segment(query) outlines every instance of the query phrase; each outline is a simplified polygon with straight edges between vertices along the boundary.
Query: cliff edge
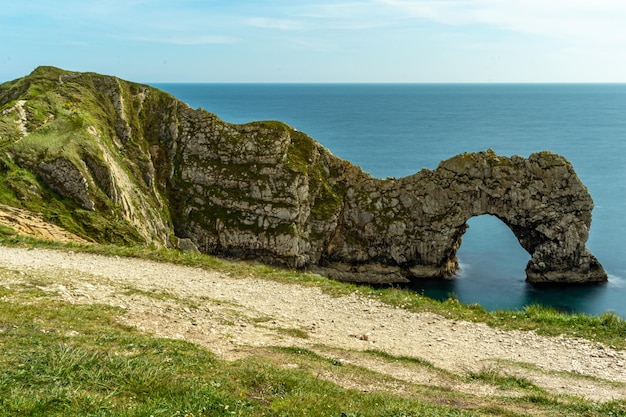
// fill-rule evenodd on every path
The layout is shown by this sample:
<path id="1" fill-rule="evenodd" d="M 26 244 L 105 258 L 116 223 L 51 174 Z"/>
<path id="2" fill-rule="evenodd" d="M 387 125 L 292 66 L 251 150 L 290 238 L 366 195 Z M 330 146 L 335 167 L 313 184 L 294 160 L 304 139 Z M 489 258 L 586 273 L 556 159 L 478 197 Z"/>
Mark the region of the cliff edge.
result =
<path id="1" fill-rule="evenodd" d="M 168 94 L 151 87 L 93 73 L 77 73 L 41 66 L 29 76 L 0 85 L 0 203 L 38 213 L 45 219 L 87 240 L 127 244 L 140 243 L 177 247 L 181 240 L 208 254 L 253 259 L 294 268 L 309 268 L 337 279 L 361 282 L 404 282 L 425 277 L 443 277 L 453 275 L 457 267 L 456 253 L 469 218 L 486 213 L 499 217 L 512 231 L 532 257 L 526 269 L 529 282 L 604 282 L 608 276 L 585 245 L 591 223 L 592 199 L 567 160 L 549 152 L 535 153 L 528 158 L 499 156 L 491 151 L 459 155 L 441 163 L 437 169 L 421 171 L 409 177 L 385 180 L 373 178 L 356 166 L 338 158 L 307 135 L 283 123 L 268 121 L 240 125 L 228 124 L 205 110 L 192 108 Z"/>

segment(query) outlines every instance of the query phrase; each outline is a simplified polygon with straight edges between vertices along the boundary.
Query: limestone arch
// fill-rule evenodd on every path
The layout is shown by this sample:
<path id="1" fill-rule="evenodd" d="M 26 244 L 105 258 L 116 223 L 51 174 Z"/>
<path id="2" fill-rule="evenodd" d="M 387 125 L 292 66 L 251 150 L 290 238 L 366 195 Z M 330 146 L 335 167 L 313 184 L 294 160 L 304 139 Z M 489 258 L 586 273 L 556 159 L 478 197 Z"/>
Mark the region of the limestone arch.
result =
<path id="1" fill-rule="evenodd" d="M 607 273 L 586 247 L 593 205 L 592 198 L 566 159 L 550 152 L 533 153 L 529 158 L 498 156 L 492 151 L 459 155 L 443 162 L 434 170 L 423 170 L 409 177 L 384 180 L 367 179 L 348 190 L 337 226 L 319 261 L 325 272 L 338 279 L 371 282 L 405 282 L 427 277 L 443 277 L 453 275 L 458 267 L 456 254 L 470 218 L 482 215 L 493 215 L 507 225 L 523 248 L 531 255 L 526 268 L 526 279 L 531 282 L 562 282 L 573 283 L 607 281 Z"/>
<path id="2" fill-rule="evenodd" d="M 549 152 L 534 153 L 527 159 L 516 156 L 509 158 L 496 155 L 492 150 L 475 154 L 463 154 L 441 163 L 434 173 L 434 180 L 448 187 L 447 196 L 456 196 L 457 212 L 463 223 L 457 230 L 463 234 L 467 226 L 466 222 L 472 217 L 484 215 L 494 215 L 511 230 L 522 247 L 529 253 L 531 258 L 526 267 L 527 280 L 533 282 L 579 282 L 606 281 L 606 274 L 598 261 L 586 247 L 591 221 L 593 202 L 587 190 L 575 173 L 571 164 L 562 157 Z M 443 207 L 448 211 L 453 201 L 448 201 Z M 455 253 L 461 241 L 451 246 Z"/>

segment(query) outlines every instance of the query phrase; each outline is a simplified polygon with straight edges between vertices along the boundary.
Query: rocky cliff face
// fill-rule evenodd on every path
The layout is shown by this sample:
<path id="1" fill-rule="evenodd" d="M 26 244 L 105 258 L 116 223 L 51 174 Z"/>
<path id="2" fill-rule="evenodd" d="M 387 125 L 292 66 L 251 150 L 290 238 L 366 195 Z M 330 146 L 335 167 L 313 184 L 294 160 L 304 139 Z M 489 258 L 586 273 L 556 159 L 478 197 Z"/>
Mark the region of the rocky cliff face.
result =
<path id="1" fill-rule="evenodd" d="M 459 155 L 442 163 L 435 171 L 424 170 L 403 179 L 377 180 L 348 162 L 334 156 L 311 138 L 281 122 L 257 122 L 244 125 L 231 125 L 203 110 L 194 110 L 169 95 L 152 88 L 96 74 L 73 73 L 43 66 L 27 77 L 0 86 L 0 173 L 4 185 L 0 188 L 6 204 L 37 210 L 81 236 L 101 241 L 141 241 L 169 247 L 180 239 L 193 242 L 204 253 L 260 260 L 289 267 L 313 269 L 338 279 L 362 282 L 400 282 L 427 277 L 451 276 L 457 268 L 456 254 L 469 217 L 485 214 L 495 215 L 508 226 L 531 256 L 526 275 L 533 282 L 585 282 L 606 280 L 606 273 L 585 246 L 590 226 L 593 201 L 568 162 L 563 157 L 543 151 L 527 158 L 496 156 L 492 151 Z"/>
<path id="2" fill-rule="evenodd" d="M 532 256 L 526 269 L 528 280 L 535 282 L 585 282 L 606 280 L 606 273 L 585 247 L 591 221 L 592 199 L 570 165 L 563 157 L 547 152 L 533 154 L 527 159 L 516 156 L 509 158 L 487 152 L 460 155 L 441 163 L 435 171 L 424 170 L 412 176 L 397 180 L 367 181 L 359 187 L 350 187 L 347 193 L 341 219 L 326 250 L 325 257 L 326 263 L 348 276 L 355 271 L 354 265 L 367 265 L 373 259 L 378 260 L 378 268 L 409 279 L 426 276 L 443 276 L 452 274 L 458 266 L 455 255 L 469 218 L 484 214 L 495 215 L 510 228 L 521 244 Z"/>

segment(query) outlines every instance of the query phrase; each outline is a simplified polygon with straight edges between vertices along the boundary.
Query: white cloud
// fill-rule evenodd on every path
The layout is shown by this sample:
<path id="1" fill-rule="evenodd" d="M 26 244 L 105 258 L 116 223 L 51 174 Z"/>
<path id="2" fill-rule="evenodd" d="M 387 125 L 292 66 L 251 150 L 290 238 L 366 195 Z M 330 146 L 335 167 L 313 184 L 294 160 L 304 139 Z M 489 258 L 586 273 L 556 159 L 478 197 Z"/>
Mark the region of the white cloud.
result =
<path id="1" fill-rule="evenodd" d="M 512 31 L 549 37 L 582 44 L 622 44 L 626 39 L 626 3 L 622 0 L 448 0 L 375 0 L 380 4 L 386 5 L 411 16 L 450 25 L 488 25 Z"/>
<path id="2" fill-rule="evenodd" d="M 278 19 L 258 17 L 248 19 L 248 23 L 252 26 L 268 29 L 277 29 L 279 30 L 290 31 L 303 29 L 303 23 L 299 21 L 294 20 L 282 19 Z"/>
<path id="3" fill-rule="evenodd" d="M 199 35 L 195 36 L 190 36 L 155 37 L 136 37 L 132 36 L 126 37 L 116 37 L 118 38 L 133 41 L 152 43 L 156 43 L 178 45 L 198 45 L 221 44 L 237 43 L 239 39 L 233 37 L 223 36 Z"/>
<path id="4" fill-rule="evenodd" d="M 396 19 L 393 15 L 387 12 L 386 8 L 381 6 L 377 1 L 367 0 L 355 1 L 324 3 L 299 3 L 289 10 L 294 16 L 306 20 L 310 28 L 325 29 L 352 30 L 363 30 L 388 26 L 391 20 Z"/>

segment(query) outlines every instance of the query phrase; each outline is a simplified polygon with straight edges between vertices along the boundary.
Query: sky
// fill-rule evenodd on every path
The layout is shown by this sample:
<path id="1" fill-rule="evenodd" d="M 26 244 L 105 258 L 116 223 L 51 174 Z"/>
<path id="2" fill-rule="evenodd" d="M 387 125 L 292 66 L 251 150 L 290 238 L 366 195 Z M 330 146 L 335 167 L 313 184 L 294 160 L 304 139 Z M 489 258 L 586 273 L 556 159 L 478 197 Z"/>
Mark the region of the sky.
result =
<path id="1" fill-rule="evenodd" d="M 203 0 L 30 0 L 26 1 L 0 0 L 0 82 L 22 77 L 40 65 L 51 65 L 74 71 L 89 71 L 112 75 L 138 82 L 191 82 L 430 83 L 626 82 L 626 1 L 622 0 Z"/>

